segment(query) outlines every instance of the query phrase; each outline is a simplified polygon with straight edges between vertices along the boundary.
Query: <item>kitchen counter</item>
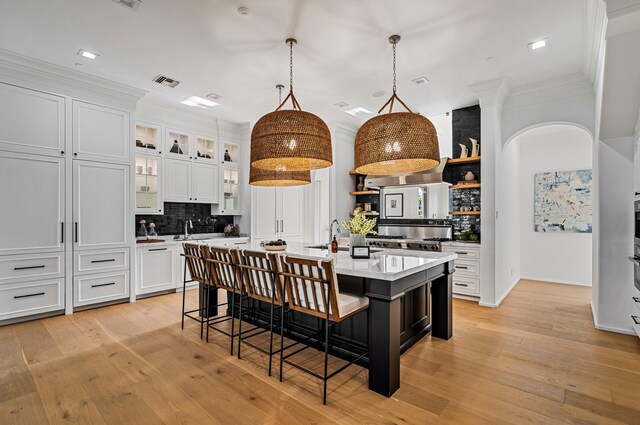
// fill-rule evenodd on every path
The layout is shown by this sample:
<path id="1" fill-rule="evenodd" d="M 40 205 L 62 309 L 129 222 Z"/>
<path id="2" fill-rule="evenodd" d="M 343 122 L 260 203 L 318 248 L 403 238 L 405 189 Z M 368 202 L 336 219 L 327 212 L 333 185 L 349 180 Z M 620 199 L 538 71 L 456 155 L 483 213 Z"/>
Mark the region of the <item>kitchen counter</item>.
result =
<path id="1" fill-rule="evenodd" d="M 215 244 L 227 242 L 234 240 L 237 242 L 241 241 L 245 242 L 249 240 L 249 236 L 225 236 L 224 233 L 211 233 L 209 234 L 191 234 L 187 240 L 179 239 L 174 239 L 174 235 L 168 235 L 155 237 L 156 240 L 162 240 L 162 242 L 144 243 L 136 243 L 136 247 L 158 246 L 182 244 L 186 242 L 193 243 L 204 243 Z M 136 238 L 137 242 L 140 238 Z M 181 239 L 182 235 L 180 235 Z"/>

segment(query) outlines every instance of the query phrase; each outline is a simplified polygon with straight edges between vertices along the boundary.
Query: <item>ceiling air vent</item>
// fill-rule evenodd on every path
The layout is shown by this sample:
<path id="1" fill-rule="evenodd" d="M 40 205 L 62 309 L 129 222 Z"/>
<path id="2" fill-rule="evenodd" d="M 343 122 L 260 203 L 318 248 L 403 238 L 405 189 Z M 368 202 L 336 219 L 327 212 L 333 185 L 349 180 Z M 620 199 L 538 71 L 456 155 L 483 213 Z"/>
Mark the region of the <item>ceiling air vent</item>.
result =
<path id="1" fill-rule="evenodd" d="M 112 0 L 116 3 L 126 7 L 132 10 L 136 10 L 141 4 L 143 0 Z"/>
<path id="2" fill-rule="evenodd" d="M 416 85 L 421 85 L 429 83 L 429 80 L 425 77 L 424 76 L 411 80 L 412 83 Z"/>
<path id="3" fill-rule="evenodd" d="M 166 76 L 160 75 L 159 75 L 153 79 L 153 81 L 164 86 L 171 87 L 169 88 L 174 88 L 181 83 L 178 81 L 172 78 Z"/>

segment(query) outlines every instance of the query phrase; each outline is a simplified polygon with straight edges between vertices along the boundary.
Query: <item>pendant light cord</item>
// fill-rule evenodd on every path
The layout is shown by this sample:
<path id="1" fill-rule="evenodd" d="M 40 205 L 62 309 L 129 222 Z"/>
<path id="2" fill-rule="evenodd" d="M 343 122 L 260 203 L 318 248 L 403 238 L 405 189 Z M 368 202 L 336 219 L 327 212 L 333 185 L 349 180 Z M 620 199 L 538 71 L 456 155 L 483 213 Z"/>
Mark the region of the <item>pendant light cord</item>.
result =
<path id="1" fill-rule="evenodd" d="M 291 41 L 289 42 L 290 48 L 290 92 L 293 92 L 293 41 Z"/>
<path id="2" fill-rule="evenodd" d="M 397 43 L 394 42 L 392 45 L 393 51 L 393 92 L 395 95 L 396 91 L 396 47 Z"/>

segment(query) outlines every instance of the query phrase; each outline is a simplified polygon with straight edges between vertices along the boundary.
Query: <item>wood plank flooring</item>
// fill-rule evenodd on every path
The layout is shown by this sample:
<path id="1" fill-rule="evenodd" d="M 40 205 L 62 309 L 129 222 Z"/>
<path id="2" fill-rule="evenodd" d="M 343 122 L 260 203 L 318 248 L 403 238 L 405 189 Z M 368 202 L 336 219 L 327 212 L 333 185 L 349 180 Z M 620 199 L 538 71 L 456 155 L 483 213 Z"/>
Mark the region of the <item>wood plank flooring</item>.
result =
<path id="1" fill-rule="evenodd" d="M 267 356 L 243 345 L 243 360 L 228 356 L 229 338 L 213 332 L 209 345 L 199 339 L 199 325 L 191 320 L 180 330 L 180 293 L 0 328 L 0 424 L 82 424 L 111 425 L 134 424 L 468 424 L 640 424 L 640 342 L 639 338 L 594 330 L 590 306 L 590 288 L 522 280 L 498 309 L 483 308 L 472 302 L 455 300 L 454 339 L 446 341 L 426 337 L 402 356 L 402 388 L 390 399 L 367 390 L 367 371 L 354 365 L 329 382 L 329 406 L 322 406 L 321 382 L 285 365 L 283 384 L 277 380 L 278 366 L 274 361 L 274 377 L 267 377 Z M 313 351 L 303 357 L 308 364 L 320 366 L 322 357 Z M 190 291 L 188 297 L 192 305 L 196 302 L 196 291 Z M 333 359 L 334 368 L 341 360 Z"/>

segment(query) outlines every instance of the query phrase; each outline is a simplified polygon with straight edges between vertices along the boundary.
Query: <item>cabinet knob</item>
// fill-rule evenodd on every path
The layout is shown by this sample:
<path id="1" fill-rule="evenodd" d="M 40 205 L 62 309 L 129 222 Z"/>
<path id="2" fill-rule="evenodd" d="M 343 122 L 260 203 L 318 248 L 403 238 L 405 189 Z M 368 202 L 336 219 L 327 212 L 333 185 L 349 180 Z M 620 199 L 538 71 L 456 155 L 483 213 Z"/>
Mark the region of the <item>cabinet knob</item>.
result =
<path id="1" fill-rule="evenodd" d="M 77 156 L 77 153 L 72 154 L 75 156 Z"/>
<path id="2" fill-rule="evenodd" d="M 160 151 L 157 153 L 162 154 L 162 152 Z"/>
<path id="3" fill-rule="evenodd" d="M 65 153 L 64 149 L 63 151 L 60 152 L 62 156 L 63 155 L 65 154 Z"/>
<path id="4" fill-rule="evenodd" d="M 188 199 L 192 200 L 194 199 L 190 198 Z"/>

